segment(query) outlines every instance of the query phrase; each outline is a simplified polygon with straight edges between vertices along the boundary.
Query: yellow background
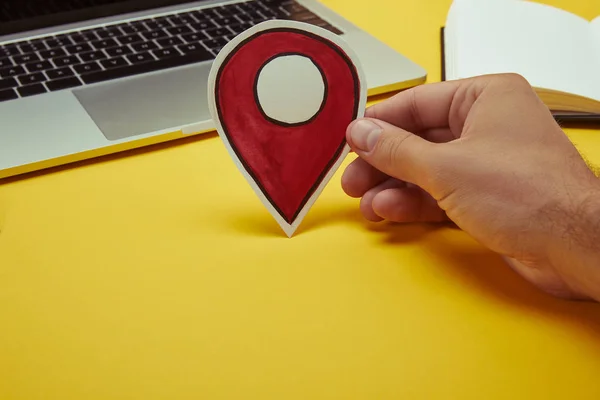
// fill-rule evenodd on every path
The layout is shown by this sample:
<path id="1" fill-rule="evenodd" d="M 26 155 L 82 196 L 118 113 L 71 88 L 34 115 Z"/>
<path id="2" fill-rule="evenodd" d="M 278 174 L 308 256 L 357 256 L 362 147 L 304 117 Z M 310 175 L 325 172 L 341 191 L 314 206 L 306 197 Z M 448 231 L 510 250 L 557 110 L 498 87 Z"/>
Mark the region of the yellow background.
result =
<path id="1" fill-rule="evenodd" d="M 287 239 L 250 189 L 214 134 L 179 142 L 9 180 L 0 184 L 0 400 L 75 399 L 464 399 L 600 399 L 600 305 L 564 302 L 541 294 L 510 271 L 499 258 L 459 231 L 431 226 L 396 226 L 365 223 L 358 213 L 358 202 L 345 196 L 339 186 L 339 171 L 309 214 L 295 238 Z M 327 4 L 426 68 L 431 82 L 440 80 L 439 30 L 451 1 L 325 0 Z M 600 131 L 568 130 L 570 136 L 593 162 L 600 162 Z M 600 14 L 598 1 L 547 1 L 590 19 Z"/>

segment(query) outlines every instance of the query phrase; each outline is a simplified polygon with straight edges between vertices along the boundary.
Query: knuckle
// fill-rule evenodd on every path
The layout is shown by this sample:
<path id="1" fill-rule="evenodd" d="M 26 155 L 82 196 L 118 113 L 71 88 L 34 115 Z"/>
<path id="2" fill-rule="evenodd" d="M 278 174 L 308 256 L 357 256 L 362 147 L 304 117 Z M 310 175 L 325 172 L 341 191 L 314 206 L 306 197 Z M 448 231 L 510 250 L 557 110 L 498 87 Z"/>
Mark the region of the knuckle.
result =
<path id="1" fill-rule="evenodd" d="M 410 91 L 409 102 L 410 106 L 409 111 L 410 109 L 410 114 L 414 122 L 415 128 L 416 131 L 420 131 L 424 129 L 424 125 L 421 116 L 419 106 L 417 100 L 417 91 L 415 90 Z"/>
<path id="2" fill-rule="evenodd" d="M 497 75 L 497 84 L 502 87 L 510 89 L 527 89 L 531 88 L 531 86 L 527 79 L 523 76 L 517 73 L 505 73 Z"/>

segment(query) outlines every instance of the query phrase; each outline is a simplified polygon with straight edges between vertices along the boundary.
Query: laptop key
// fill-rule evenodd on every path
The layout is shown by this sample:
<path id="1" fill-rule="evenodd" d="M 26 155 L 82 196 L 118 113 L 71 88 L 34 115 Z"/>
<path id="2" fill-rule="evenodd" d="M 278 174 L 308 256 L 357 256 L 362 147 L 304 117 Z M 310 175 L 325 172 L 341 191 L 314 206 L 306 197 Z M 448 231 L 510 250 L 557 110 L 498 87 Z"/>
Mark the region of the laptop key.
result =
<path id="1" fill-rule="evenodd" d="M 282 19 L 286 19 L 292 14 L 280 7 L 274 7 L 269 9 L 269 12 L 277 18 Z"/>
<path id="2" fill-rule="evenodd" d="M 106 58 L 106 56 L 104 52 L 100 50 L 96 51 L 95 51 L 83 53 L 79 54 L 79 56 L 83 62 L 88 62 L 100 59 L 102 59 Z"/>
<path id="3" fill-rule="evenodd" d="M 191 43 L 183 45 L 177 46 L 177 49 L 185 55 L 186 54 L 200 52 L 206 52 L 206 50 L 201 44 L 197 43 Z"/>
<path id="4" fill-rule="evenodd" d="M 210 9 L 203 9 L 202 12 L 203 13 L 205 17 L 212 19 L 221 18 L 222 16 L 216 12 L 216 9 L 212 8 L 208 8 Z"/>
<path id="5" fill-rule="evenodd" d="M 212 28 L 214 29 L 209 29 L 204 31 L 204 33 L 208 35 L 212 38 L 216 38 L 224 36 L 232 33 L 229 29 L 225 28 Z"/>
<path id="6" fill-rule="evenodd" d="M 19 82 L 21 85 L 25 85 L 43 82 L 46 81 L 46 77 L 41 72 L 37 72 L 32 74 L 19 76 L 18 78 Z"/>
<path id="7" fill-rule="evenodd" d="M 52 64 L 48 61 L 37 61 L 39 62 L 35 62 L 27 64 L 26 65 L 26 69 L 30 72 L 37 72 L 42 71 L 53 68 Z"/>
<path id="8" fill-rule="evenodd" d="M 121 56 L 132 53 L 132 49 L 127 46 L 123 46 L 119 47 L 115 47 L 107 49 L 105 51 L 109 56 L 114 57 Z"/>
<path id="9" fill-rule="evenodd" d="M 64 67 L 62 68 L 45 71 L 46 74 L 50 80 L 52 80 L 61 79 L 66 77 L 73 76 L 74 74 L 73 70 L 69 67 Z"/>
<path id="10" fill-rule="evenodd" d="M 172 35 L 180 35 L 189 33 L 193 32 L 191 28 L 187 26 L 174 26 L 176 27 L 167 28 L 166 31 Z"/>
<path id="11" fill-rule="evenodd" d="M 172 24 L 164 17 L 160 19 L 156 19 L 145 22 L 145 24 L 149 29 L 153 30 L 157 30 L 167 28 L 172 26 Z"/>
<path id="12" fill-rule="evenodd" d="M 166 16 L 161 16 L 153 18 L 153 22 L 154 21 L 158 23 L 166 22 L 168 23 L 170 17 L 172 17 L 168 15 Z"/>
<path id="13" fill-rule="evenodd" d="M 267 17 L 257 11 L 250 11 L 252 12 L 247 12 L 243 15 L 238 16 L 242 21 L 246 22 L 247 21 L 254 21 L 254 22 L 267 20 Z"/>
<path id="14" fill-rule="evenodd" d="M 154 31 L 146 32 L 142 33 L 142 36 L 147 40 L 154 40 L 166 37 L 168 37 L 168 33 L 163 30 L 152 30 Z"/>
<path id="15" fill-rule="evenodd" d="M 289 17 L 292 13 L 284 8 L 282 7 L 277 7 L 274 11 L 278 14 L 280 18 L 285 19 Z"/>
<path id="16" fill-rule="evenodd" d="M 8 45 L 6 46 L 1 46 L 0 49 L 0 58 L 4 57 L 15 56 L 21 54 L 20 51 L 16 45 Z"/>
<path id="17" fill-rule="evenodd" d="M 176 26 L 185 25 L 196 22 L 189 13 L 184 13 L 186 14 L 182 14 L 171 16 L 168 19 L 172 25 Z"/>
<path id="18" fill-rule="evenodd" d="M 21 55 L 13 57 L 14 62 L 20 65 L 21 64 L 25 64 L 37 61 L 41 61 L 40 57 L 36 54 L 35 53 L 31 53 L 29 54 Z"/>
<path id="19" fill-rule="evenodd" d="M 69 54 L 76 54 L 95 50 L 88 44 L 86 43 L 80 43 L 78 44 L 73 45 L 69 46 L 66 46 L 65 49 Z"/>
<path id="20" fill-rule="evenodd" d="M 77 65 L 73 67 L 76 72 L 82 75 L 88 73 L 95 72 L 102 69 L 100 65 L 96 62 L 95 61 L 89 63 Z"/>
<path id="21" fill-rule="evenodd" d="M 171 48 L 166 48 L 155 50 L 152 51 L 152 53 L 156 58 L 160 59 L 172 57 L 181 55 L 177 49 L 173 47 Z"/>
<path id="22" fill-rule="evenodd" d="M 1 79 L 0 82 L 0 90 L 2 90 L 12 88 L 18 86 L 18 82 L 13 78 L 7 78 L 5 79 Z"/>
<path id="23" fill-rule="evenodd" d="M 204 21 L 203 21 L 195 23 L 190 24 L 190 25 L 196 32 L 200 32 L 205 30 L 207 29 L 216 28 L 216 26 L 212 21 L 208 20 Z"/>
<path id="24" fill-rule="evenodd" d="M 140 53 L 126 56 L 126 59 L 132 64 L 138 64 L 156 60 L 155 59 L 150 52 L 146 52 L 144 53 Z"/>
<path id="25" fill-rule="evenodd" d="M 239 34 L 252 27 L 252 25 L 247 23 L 240 23 L 242 24 L 237 24 L 229 26 L 228 28 L 235 34 Z"/>
<path id="26" fill-rule="evenodd" d="M 81 32 L 70 37 L 75 44 L 86 43 L 100 39 L 95 34 L 93 31 L 87 31 L 85 32 Z"/>
<path id="27" fill-rule="evenodd" d="M 183 43 L 180 38 L 174 37 L 166 37 L 168 38 L 164 38 L 156 40 L 156 41 L 160 46 L 165 47 L 170 47 L 178 45 Z"/>
<path id="28" fill-rule="evenodd" d="M 8 57 L 6 58 L 0 58 L 0 68 L 4 68 L 9 67 L 14 65 L 12 61 Z"/>
<path id="29" fill-rule="evenodd" d="M 235 17 L 226 17 L 224 18 L 215 19 L 213 22 L 214 22 L 222 27 L 225 27 L 233 24 L 237 24 L 243 22 L 241 21 Z"/>
<path id="30" fill-rule="evenodd" d="M 199 10 L 195 11 L 193 11 L 189 14 L 198 22 L 202 22 L 210 20 L 210 18 L 201 11 Z"/>
<path id="31" fill-rule="evenodd" d="M 148 62 L 131 65 L 127 67 L 110 69 L 89 74 L 82 76 L 82 80 L 87 84 L 90 84 L 115 79 L 151 72 L 158 71 L 179 66 L 187 65 L 199 62 L 207 61 L 213 59 L 212 55 L 207 52 L 197 52 L 178 57 L 167 58 L 152 62 Z"/>
<path id="32" fill-rule="evenodd" d="M 35 51 L 40 51 L 46 49 L 46 48 L 44 40 L 46 38 L 37 38 L 39 39 L 34 39 L 29 41 L 29 44 L 37 48 L 35 49 L 37 50 Z M 38 48 L 36 47 L 41 46 L 41 48 Z"/>
<path id="33" fill-rule="evenodd" d="M 221 16 L 226 17 L 231 17 L 233 16 L 241 13 L 241 11 L 239 8 L 235 7 L 235 4 L 233 4 L 224 6 L 218 8 L 217 11 Z"/>
<path id="34" fill-rule="evenodd" d="M 25 74 L 25 69 L 21 66 L 11 66 L 4 68 L 0 69 L 0 78 L 5 78 L 14 77 L 18 75 Z"/>
<path id="35" fill-rule="evenodd" d="M 190 23 L 196 22 L 196 20 L 193 16 L 193 11 L 187 11 L 189 12 L 184 12 L 173 15 L 169 17 L 170 21 L 176 25 L 178 25 L 174 23 L 177 21 L 182 21 L 180 20 L 188 21 L 184 24 L 186 25 Z"/>
<path id="36" fill-rule="evenodd" d="M 148 42 L 137 43 L 130 46 L 137 52 L 143 52 L 155 49 L 159 47 L 153 42 L 150 41 Z"/>
<path id="37" fill-rule="evenodd" d="M 68 77 L 70 78 L 65 78 L 48 82 L 46 84 L 49 90 L 54 91 L 63 90 L 83 85 L 79 78 L 75 77 Z"/>
<path id="38" fill-rule="evenodd" d="M 121 30 L 126 34 L 132 34 L 147 31 L 148 28 L 144 25 L 142 21 L 138 21 L 140 22 L 132 22 L 128 24 L 124 24 L 121 26 Z"/>
<path id="39" fill-rule="evenodd" d="M 260 9 L 260 14 L 264 15 L 265 17 L 269 19 L 278 18 L 284 16 L 282 11 L 278 10 L 273 10 L 266 8 L 264 9 Z"/>
<path id="40" fill-rule="evenodd" d="M 186 34 L 181 36 L 182 39 L 187 43 L 197 43 L 208 38 L 208 36 L 203 33 L 189 33 L 191 34 Z"/>
<path id="41" fill-rule="evenodd" d="M 7 89 L 9 90 L 0 90 L 0 102 L 5 101 L 17 99 L 18 97 L 17 93 L 13 90 L 11 89 Z"/>
<path id="42" fill-rule="evenodd" d="M 112 28 L 100 29 L 95 31 L 95 34 L 102 39 L 106 39 L 115 37 L 120 36 L 123 34 L 119 29 L 115 27 L 110 27 Z"/>
<path id="43" fill-rule="evenodd" d="M 20 97 L 25 97 L 42 94 L 47 92 L 47 90 L 43 84 L 39 83 L 40 84 L 35 84 L 24 86 L 21 87 L 16 90 L 19 92 Z"/>
<path id="44" fill-rule="evenodd" d="M 80 63 L 80 59 L 75 55 L 71 56 L 61 57 L 54 59 L 52 59 L 53 64 L 57 67 L 60 67 L 72 65 Z"/>
<path id="45" fill-rule="evenodd" d="M 45 40 L 46 48 L 50 49 L 58 47 L 62 47 L 70 45 L 74 44 L 73 43 L 68 37 L 56 37 L 54 38 Z"/>
<path id="46" fill-rule="evenodd" d="M 245 12 L 250 12 L 262 9 L 262 7 L 255 3 L 254 2 L 248 1 L 249 2 L 245 2 L 237 4 L 237 7 L 241 10 Z"/>
<path id="47" fill-rule="evenodd" d="M 125 66 L 129 65 L 125 58 L 121 57 L 115 57 L 117 58 L 113 58 L 105 60 L 100 61 L 100 63 L 105 69 L 116 68 Z"/>
<path id="48" fill-rule="evenodd" d="M 107 38 L 109 39 L 104 39 L 96 41 L 91 42 L 91 44 L 94 48 L 98 50 L 107 48 L 112 47 L 116 47 L 120 45 L 112 38 Z"/>
<path id="49" fill-rule="evenodd" d="M 47 49 L 43 42 L 36 42 L 38 43 L 33 43 L 23 44 L 19 46 L 20 49 L 23 54 L 32 53 L 38 51 L 46 50 Z"/>
<path id="50" fill-rule="evenodd" d="M 212 49 L 225 46 L 227 44 L 227 40 L 223 37 L 220 38 L 204 40 L 202 43 L 207 47 L 212 50 Z"/>
<path id="51" fill-rule="evenodd" d="M 136 34 L 118 37 L 116 39 L 121 45 L 131 44 L 144 41 L 145 39 L 140 35 L 136 33 Z"/>
<path id="52" fill-rule="evenodd" d="M 69 39 L 72 34 L 73 33 L 62 33 L 64 34 L 59 34 L 54 36 L 55 39 L 60 40 L 65 40 L 70 41 Z"/>
<path id="53" fill-rule="evenodd" d="M 41 57 L 45 59 L 57 58 L 58 57 L 66 56 L 68 54 L 61 48 L 52 48 L 54 49 L 45 50 L 40 52 Z"/>

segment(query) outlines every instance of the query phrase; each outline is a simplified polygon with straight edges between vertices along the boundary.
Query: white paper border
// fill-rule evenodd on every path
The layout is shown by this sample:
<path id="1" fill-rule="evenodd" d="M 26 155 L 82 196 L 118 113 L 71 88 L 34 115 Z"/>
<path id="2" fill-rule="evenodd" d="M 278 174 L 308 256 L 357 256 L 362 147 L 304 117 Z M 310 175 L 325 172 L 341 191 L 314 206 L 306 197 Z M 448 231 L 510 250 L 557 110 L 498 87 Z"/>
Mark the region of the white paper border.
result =
<path id="1" fill-rule="evenodd" d="M 218 73 L 223 63 L 228 56 L 240 43 L 259 32 L 279 28 L 289 28 L 304 31 L 324 38 L 340 47 L 350 59 L 356 68 L 359 81 L 359 90 L 360 96 L 356 118 L 363 118 L 366 106 L 367 96 L 366 78 L 358 56 L 343 39 L 327 30 L 310 24 L 291 21 L 271 20 L 256 25 L 237 36 L 224 46 L 214 61 L 208 78 L 208 102 L 210 111 L 218 133 L 225 145 L 229 154 L 244 177 L 258 196 L 263 204 L 281 227 L 289 238 L 293 235 L 307 214 L 346 158 L 350 150 L 349 144 L 345 145 L 336 162 L 329 170 L 299 213 L 292 224 L 284 220 L 263 193 L 252 177 L 244 167 L 232 147 L 226 135 L 218 115 L 214 90 Z"/>

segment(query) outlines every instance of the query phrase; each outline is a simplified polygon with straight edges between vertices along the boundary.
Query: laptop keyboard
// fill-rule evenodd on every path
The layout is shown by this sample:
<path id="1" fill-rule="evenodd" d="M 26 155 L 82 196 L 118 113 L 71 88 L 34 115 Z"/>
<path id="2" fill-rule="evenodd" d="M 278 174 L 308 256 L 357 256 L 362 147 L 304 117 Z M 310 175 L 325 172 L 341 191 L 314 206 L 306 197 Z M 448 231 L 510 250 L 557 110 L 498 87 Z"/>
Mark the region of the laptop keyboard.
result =
<path id="1" fill-rule="evenodd" d="M 251 0 L 233 4 L 139 20 L 32 40 L 12 43 L 0 46 L 0 101 L 4 101 L 47 93 L 175 67 L 214 59 L 219 52 L 232 38 L 256 24 L 271 19 L 293 20 L 313 24 L 337 34 L 343 33 L 294 0 Z"/>
<path id="2" fill-rule="evenodd" d="M 91 7 L 107 5 L 120 2 L 122 0 L 10 0 L 0 2 L 0 23 L 5 22 L 11 22 L 16 20 L 29 18 L 48 15 L 59 12 L 79 10 Z M 14 3 L 28 1 L 26 6 L 14 4 Z"/>

